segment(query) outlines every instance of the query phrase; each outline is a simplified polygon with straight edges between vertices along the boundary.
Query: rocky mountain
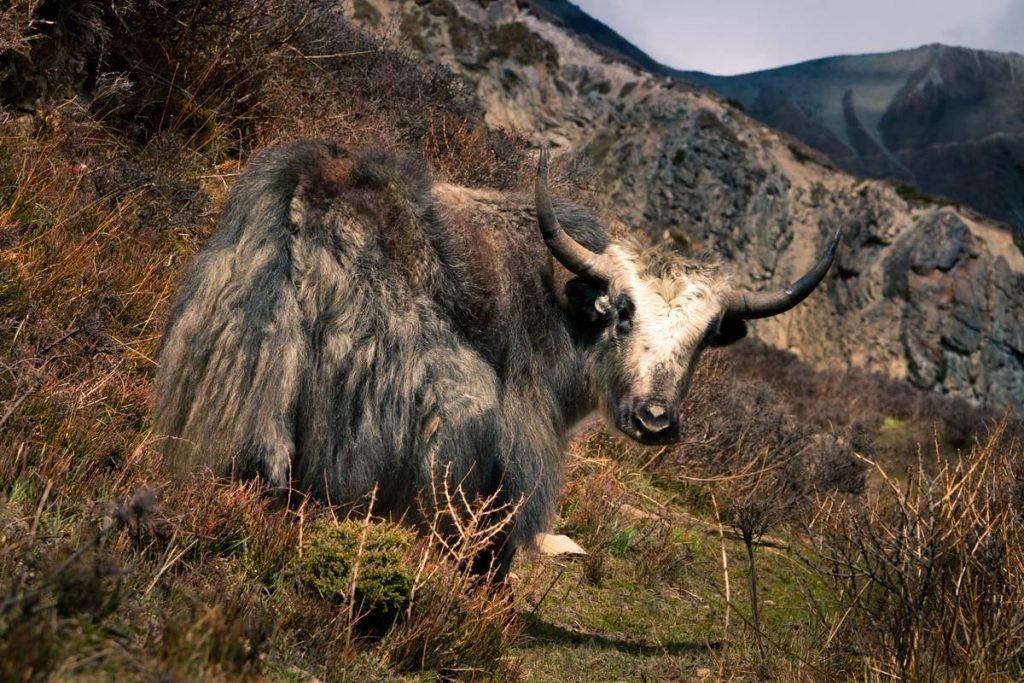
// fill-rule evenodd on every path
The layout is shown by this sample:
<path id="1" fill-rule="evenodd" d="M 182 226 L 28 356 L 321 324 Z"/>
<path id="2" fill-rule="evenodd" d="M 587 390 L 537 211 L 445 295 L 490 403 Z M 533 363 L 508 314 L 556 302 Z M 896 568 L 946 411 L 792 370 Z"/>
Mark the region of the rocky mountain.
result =
<path id="1" fill-rule="evenodd" d="M 845 236 L 836 265 L 823 292 L 792 313 L 756 324 L 755 335 L 822 367 L 863 366 L 906 379 L 920 387 L 993 406 L 1024 410 L 1024 256 L 1004 227 L 969 210 L 901 197 L 892 184 L 853 177 L 820 160 L 818 154 L 761 124 L 717 95 L 656 75 L 581 38 L 529 1 L 422 0 L 398 3 L 381 0 L 355 0 L 350 12 L 364 26 L 395 36 L 406 47 L 465 76 L 475 87 L 491 125 L 513 129 L 537 142 L 558 146 L 565 166 L 582 159 L 593 171 L 583 199 L 619 230 L 643 230 L 654 239 L 672 240 L 683 248 L 715 250 L 727 260 L 739 283 L 756 287 L 780 287 L 809 266 L 834 228 L 842 226 Z"/>
<path id="2" fill-rule="evenodd" d="M 931 45 L 915 49 L 882 54 L 831 57 L 762 72 L 726 77 L 687 71 L 679 75 L 741 103 L 752 116 L 828 154 L 840 166 L 851 173 L 878 178 L 890 178 L 966 204 L 1024 230 L 1024 55 Z"/>
<path id="3" fill-rule="evenodd" d="M 554 21 L 594 48 L 659 76 L 680 78 L 710 89 L 742 106 L 751 116 L 827 154 L 839 166 L 852 174 L 897 181 L 908 194 L 915 189 L 966 204 L 1013 227 L 1024 244 L 1024 55 L 934 45 L 889 53 L 831 57 L 749 74 L 726 76 L 676 70 L 660 63 L 567 0 L 531 0 L 535 13 Z"/>

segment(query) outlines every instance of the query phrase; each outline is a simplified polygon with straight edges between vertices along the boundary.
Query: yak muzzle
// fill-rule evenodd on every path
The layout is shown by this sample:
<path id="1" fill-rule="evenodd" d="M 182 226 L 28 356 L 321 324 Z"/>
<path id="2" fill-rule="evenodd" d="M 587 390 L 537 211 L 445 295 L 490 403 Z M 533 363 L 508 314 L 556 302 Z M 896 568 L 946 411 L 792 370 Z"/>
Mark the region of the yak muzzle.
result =
<path id="1" fill-rule="evenodd" d="M 677 410 L 667 401 L 655 398 L 643 400 L 635 399 L 619 413 L 619 430 L 644 444 L 670 444 L 679 440 L 679 423 Z"/>
<path id="2" fill-rule="evenodd" d="M 665 402 L 658 400 L 649 400 L 642 403 L 634 412 L 634 421 L 639 429 L 649 435 L 661 434 L 671 427 L 671 420 L 669 407 Z"/>

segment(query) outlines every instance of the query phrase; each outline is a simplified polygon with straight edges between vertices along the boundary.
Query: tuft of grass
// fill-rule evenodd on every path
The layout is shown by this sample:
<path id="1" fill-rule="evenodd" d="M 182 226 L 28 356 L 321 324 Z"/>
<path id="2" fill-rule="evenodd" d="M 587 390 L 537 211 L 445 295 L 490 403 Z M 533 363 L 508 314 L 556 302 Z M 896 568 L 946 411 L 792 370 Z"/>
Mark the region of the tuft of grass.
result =
<path id="1" fill-rule="evenodd" d="M 187 595 L 181 605 L 172 608 L 171 612 L 163 615 L 158 645 L 160 658 L 155 675 L 175 680 L 254 679 L 264 674 L 273 641 L 282 622 L 271 608 L 243 590 L 229 589 L 226 594 L 208 595 L 202 600 Z"/>

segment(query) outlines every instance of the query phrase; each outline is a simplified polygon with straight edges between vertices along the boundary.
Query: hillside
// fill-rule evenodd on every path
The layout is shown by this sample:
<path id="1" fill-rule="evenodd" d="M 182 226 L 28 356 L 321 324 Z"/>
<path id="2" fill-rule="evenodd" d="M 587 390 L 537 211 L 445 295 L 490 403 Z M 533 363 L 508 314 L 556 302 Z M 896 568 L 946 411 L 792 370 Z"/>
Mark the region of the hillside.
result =
<path id="1" fill-rule="evenodd" d="M 661 64 L 617 33 L 607 25 L 588 14 L 575 4 L 566 0 L 529 0 L 525 5 L 541 19 L 564 28 L 586 43 L 590 47 L 615 59 L 632 65 L 656 75 L 674 76 L 676 71 Z"/>
<path id="2" fill-rule="evenodd" d="M 726 77 L 684 71 L 678 75 L 741 103 L 750 115 L 821 150 L 847 172 L 875 178 L 890 178 L 963 203 L 1024 231 L 1024 55 L 933 45 L 891 53 L 833 57 L 755 73 Z"/>
<path id="3" fill-rule="evenodd" d="M 984 408 L 864 368 L 885 367 L 925 385 L 898 335 L 916 339 L 915 354 L 938 353 L 949 395 L 1012 391 L 1017 365 L 968 366 L 966 381 L 947 367 L 946 357 L 1009 362 L 1019 345 L 1019 269 L 990 224 L 965 212 L 904 200 L 883 184 L 860 183 L 814 160 L 812 151 L 766 130 L 712 96 L 647 76 L 512 3 L 352 3 L 344 15 L 332 0 L 15 0 L 0 10 L 0 681 L 357 681 L 864 680 L 1019 680 L 1024 671 L 1024 554 L 1023 425 Z M 742 283 L 777 284 L 805 265 L 837 221 L 851 226 L 839 274 L 802 309 L 757 330 L 761 339 L 799 351 L 808 362 L 755 338 L 704 355 L 683 408 L 684 439 L 672 447 L 642 448 L 588 422 L 569 446 L 552 530 L 582 544 L 586 556 L 522 552 L 507 583 L 494 584 L 468 574 L 488 501 L 462 501 L 464 527 L 443 543 L 375 517 L 372 505 L 267 495 L 258 483 L 206 472 L 170 479 L 152 427 L 153 380 L 164 321 L 184 271 L 216 227 L 225 198 L 247 165 L 271 144 L 312 136 L 400 152 L 420 159 L 443 189 L 486 198 L 531 192 L 537 140 L 559 144 L 551 182 L 559 196 L 597 207 L 615 229 L 722 251 Z M 838 354 L 873 348 L 886 362 Z M 922 316 L 942 325 L 956 345 L 919 322 Z M 900 330 L 883 336 L 886 315 Z M 949 309 L 967 322 L 949 326 Z"/>
<path id="4" fill-rule="evenodd" d="M 826 293 L 787 317 L 758 323 L 756 336 L 824 368 L 855 365 L 909 380 L 915 386 L 996 407 L 1024 408 L 1024 256 L 1004 227 L 971 211 L 935 202 L 883 182 L 865 181 L 842 173 L 800 144 L 765 127 L 721 99 L 616 60 L 564 28 L 533 14 L 531 3 L 500 2 L 484 8 L 474 2 L 385 3 L 355 2 L 354 17 L 370 29 L 396 27 L 405 46 L 432 61 L 450 68 L 474 83 L 490 125 L 519 131 L 537 144 L 548 142 L 574 152 L 591 167 L 590 196 L 606 217 L 652 237 L 721 253 L 742 283 L 757 286 L 781 285 L 808 266 L 828 235 L 841 225 L 846 236 Z"/>

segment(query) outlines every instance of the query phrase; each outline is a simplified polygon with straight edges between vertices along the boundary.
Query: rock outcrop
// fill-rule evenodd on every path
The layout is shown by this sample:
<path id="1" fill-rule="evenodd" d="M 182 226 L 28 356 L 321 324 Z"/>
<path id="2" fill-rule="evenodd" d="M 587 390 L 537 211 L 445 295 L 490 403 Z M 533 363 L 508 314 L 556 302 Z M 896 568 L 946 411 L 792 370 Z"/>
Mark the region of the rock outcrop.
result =
<path id="1" fill-rule="evenodd" d="M 780 286 L 807 268 L 837 226 L 845 231 L 837 266 L 829 277 L 824 291 L 791 313 L 756 324 L 756 335 L 825 368 L 855 364 L 905 378 L 918 386 L 996 407 L 1024 411 L 1024 256 L 1005 227 L 968 210 L 902 198 L 890 184 L 852 177 L 819 160 L 818 154 L 748 117 L 742 110 L 712 94 L 650 72 L 591 45 L 536 12 L 533 3 L 432 0 L 398 3 L 356 0 L 353 15 L 371 29 L 398 28 L 399 39 L 426 58 L 446 65 L 474 83 L 491 125 L 512 128 L 538 142 L 552 144 L 589 160 L 593 173 L 588 201 L 620 229 L 644 230 L 654 239 L 675 241 L 681 248 L 717 250 L 731 265 L 737 281 L 756 287 Z M 870 151 L 870 138 L 856 143 Z"/>

